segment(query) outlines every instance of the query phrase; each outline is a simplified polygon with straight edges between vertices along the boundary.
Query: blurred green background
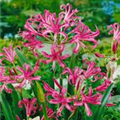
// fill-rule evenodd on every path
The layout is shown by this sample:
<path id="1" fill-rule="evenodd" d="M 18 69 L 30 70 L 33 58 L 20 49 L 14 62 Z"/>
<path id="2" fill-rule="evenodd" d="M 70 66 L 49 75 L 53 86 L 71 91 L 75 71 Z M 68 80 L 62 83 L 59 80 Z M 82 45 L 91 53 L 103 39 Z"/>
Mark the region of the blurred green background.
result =
<path id="1" fill-rule="evenodd" d="M 106 36 L 108 35 L 106 30 L 106 26 L 112 23 L 116 22 L 120 23 L 120 0 L 0 0 L 1 7 L 1 11 L 0 20 L 1 18 L 0 27 L 1 28 L 0 30 L 1 38 L 13 38 L 18 36 L 16 34 L 18 33 L 19 29 L 23 30 L 26 19 L 33 15 L 40 13 L 43 13 L 44 10 L 47 9 L 53 12 L 59 13 L 60 9 L 59 8 L 61 4 L 64 4 L 71 3 L 73 7 L 73 9 L 76 8 L 80 11 L 79 12 L 78 14 L 88 26 L 94 30 L 95 27 L 94 27 L 96 24 L 101 31 L 101 36 L 105 37 Z"/>

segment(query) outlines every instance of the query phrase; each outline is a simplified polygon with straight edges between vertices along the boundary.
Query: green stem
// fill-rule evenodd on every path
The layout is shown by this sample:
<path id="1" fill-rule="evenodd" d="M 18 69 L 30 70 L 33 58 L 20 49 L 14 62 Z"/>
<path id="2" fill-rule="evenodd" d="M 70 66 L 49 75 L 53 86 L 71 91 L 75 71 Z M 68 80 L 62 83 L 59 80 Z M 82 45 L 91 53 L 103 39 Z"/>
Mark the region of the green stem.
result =
<path id="1" fill-rule="evenodd" d="M 29 116 L 27 116 L 27 120 L 29 120 Z"/>
<path id="2" fill-rule="evenodd" d="M 72 70 L 74 68 L 75 64 L 76 55 L 72 54 L 72 56 L 70 62 L 70 66 L 69 66 Z M 72 96 L 74 93 L 74 87 L 72 85 L 68 84 L 68 91 Z"/>
<path id="3" fill-rule="evenodd" d="M 70 66 L 68 66 L 72 69 L 73 69 L 75 65 L 75 61 L 76 55 L 72 54 L 72 56 L 70 62 Z M 69 84 L 68 85 L 67 92 L 71 94 L 72 96 L 74 93 L 74 86 Z M 70 110 L 69 112 L 66 108 L 65 114 L 66 112 L 65 116 L 65 120 L 67 120 L 68 119 L 70 115 Z"/>
<path id="4" fill-rule="evenodd" d="M 76 108 L 76 111 L 74 116 L 74 120 L 77 120 L 78 116 L 78 108 Z"/>
<path id="5" fill-rule="evenodd" d="M 45 120 L 49 120 L 47 115 L 47 111 L 46 108 L 45 103 L 42 103 L 43 111 L 44 116 Z"/>
<path id="6" fill-rule="evenodd" d="M 43 110 L 43 112 L 45 120 L 48 120 L 47 112 L 45 104 L 44 94 L 42 89 L 40 85 L 40 84 L 35 81 L 33 81 L 33 85 L 34 83 L 33 88 L 34 93 L 37 98 L 38 104 L 40 108 L 41 103 L 42 104 Z"/>
<path id="7" fill-rule="evenodd" d="M 63 79 L 60 78 L 60 85 L 63 86 Z M 59 67 L 59 76 L 62 72 L 62 70 L 60 66 Z"/>
<path id="8" fill-rule="evenodd" d="M 60 79 L 60 85 L 63 86 L 63 81 L 64 80 Z"/>

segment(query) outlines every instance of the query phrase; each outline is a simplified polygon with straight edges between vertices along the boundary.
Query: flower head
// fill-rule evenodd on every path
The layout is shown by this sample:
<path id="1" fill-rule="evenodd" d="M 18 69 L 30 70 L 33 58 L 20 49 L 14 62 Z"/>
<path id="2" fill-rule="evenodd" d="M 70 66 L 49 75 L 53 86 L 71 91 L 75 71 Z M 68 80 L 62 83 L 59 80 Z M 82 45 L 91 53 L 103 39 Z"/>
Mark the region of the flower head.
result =
<path id="1" fill-rule="evenodd" d="M 5 73 L 6 71 L 4 67 L 0 67 L 0 83 L 2 83 L 0 86 L 0 92 L 4 90 L 8 93 L 12 93 L 12 89 L 10 89 L 6 86 L 9 84 L 13 84 L 16 83 L 16 80 L 11 78 L 10 76 L 6 76 Z"/>
<path id="2" fill-rule="evenodd" d="M 14 63 L 14 58 L 16 54 L 15 51 L 15 49 L 12 49 L 12 45 L 11 44 L 8 48 L 6 47 L 3 48 L 3 53 L 0 53 L 0 56 L 4 56 L 4 58 L 2 58 L 2 60 L 5 59 L 11 62 L 12 63 Z M 1 62 L 2 62 L 2 61 L 1 60 Z"/>
<path id="3" fill-rule="evenodd" d="M 47 64 L 51 62 L 53 62 L 53 66 L 52 66 L 54 70 L 56 61 L 60 64 L 60 66 L 64 68 L 65 66 L 65 64 L 61 61 L 69 57 L 69 55 L 68 54 L 61 56 L 63 55 L 61 55 L 64 49 L 64 45 L 61 45 L 60 47 L 57 45 L 52 45 L 51 48 L 51 54 L 48 54 L 44 51 L 42 51 L 43 56 L 47 58 L 50 58 L 44 61 L 43 62 Z"/>
<path id="4" fill-rule="evenodd" d="M 113 44 L 112 49 L 114 53 L 116 53 L 118 45 L 119 43 L 120 45 L 120 27 L 119 23 L 115 23 L 113 24 L 112 24 L 108 26 L 108 30 L 110 30 L 109 33 L 109 34 L 113 34 Z M 111 28 L 112 28 L 112 29 L 111 30 Z"/>
<path id="5" fill-rule="evenodd" d="M 39 56 L 37 52 L 35 51 L 38 49 L 42 48 L 43 47 L 42 42 L 36 39 L 36 36 L 31 34 L 30 32 L 25 31 L 21 33 L 21 36 L 29 42 L 24 43 L 23 45 L 26 47 L 30 47 L 30 50 L 32 50 L 35 56 L 38 57 Z"/>
<path id="6" fill-rule="evenodd" d="M 74 111 L 74 107 L 71 105 L 68 104 L 72 102 L 76 99 L 74 98 L 66 97 L 65 95 L 67 91 L 67 90 L 60 85 L 57 81 L 57 80 L 54 79 L 55 84 L 57 85 L 61 92 L 59 92 L 50 87 L 47 83 L 44 82 L 44 89 L 47 91 L 46 96 L 50 96 L 48 95 L 52 96 L 52 98 L 49 102 L 49 103 L 54 104 L 60 104 L 60 107 L 57 112 L 57 116 L 61 116 L 61 113 L 64 107 L 66 107 L 69 111 L 73 112 Z"/>
<path id="7" fill-rule="evenodd" d="M 72 85 L 76 85 L 76 82 L 83 79 L 82 76 L 83 78 L 82 72 L 83 74 L 83 70 L 77 67 L 72 71 L 71 69 L 67 67 L 68 68 L 65 68 L 61 75 L 64 74 L 69 73 L 69 75 L 68 80 L 71 85 L 71 81 L 72 83 Z"/>
<path id="8" fill-rule="evenodd" d="M 81 97 L 80 100 L 79 100 L 75 102 L 74 103 L 75 106 L 83 106 L 84 104 L 85 108 L 86 111 L 87 115 L 87 116 L 91 116 L 92 115 L 92 111 L 90 109 L 88 105 L 89 102 L 89 104 L 100 105 L 101 103 L 101 99 L 102 97 L 100 93 L 98 93 L 94 95 L 93 96 L 93 91 L 91 87 L 90 86 L 88 95 L 86 95 L 83 93 L 85 88 L 84 86 L 83 88 L 80 93 L 81 93 Z"/>
<path id="9" fill-rule="evenodd" d="M 98 80 L 102 79 L 103 76 L 105 76 L 105 73 L 101 72 L 101 68 L 100 67 L 96 67 L 95 64 L 95 62 L 91 61 L 92 62 L 88 62 L 86 63 L 87 67 L 87 70 L 84 70 L 84 76 L 86 79 L 92 76 L 94 77 L 94 81 L 93 79 L 94 82 Z"/>
<path id="10" fill-rule="evenodd" d="M 30 100 L 26 98 L 22 99 L 24 100 L 19 101 L 18 105 L 19 109 L 20 107 L 21 109 L 23 104 L 25 107 L 27 116 L 30 116 L 32 113 L 33 111 L 33 115 L 35 113 L 38 107 L 36 101 L 37 103 L 37 99 L 35 98 L 33 98 Z"/>
<path id="11" fill-rule="evenodd" d="M 25 85 L 27 81 L 31 82 L 33 80 L 40 80 L 40 76 L 32 76 L 39 68 L 39 61 L 38 61 L 32 71 L 30 68 L 30 65 L 29 65 L 25 63 L 23 66 L 23 68 L 22 68 L 18 66 L 17 69 L 23 74 L 19 75 L 16 75 L 15 78 L 20 80 L 20 83 L 18 87 L 20 88 Z"/>
<path id="12" fill-rule="evenodd" d="M 57 120 L 59 119 L 55 116 L 55 113 L 52 109 L 47 106 L 46 109 L 47 107 L 47 114 L 49 119 L 55 118 L 53 119 Z M 44 115 L 41 119 L 41 120 L 45 120 Z"/>
<path id="13" fill-rule="evenodd" d="M 92 32 L 90 28 L 83 23 L 81 22 L 79 22 L 77 27 L 70 32 L 75 34 L 71 40 L 70 39 L 70 43 L 75 43 L 76 45 L 75 49 L 73 51 L 74 53 L 78 53 L 80 47 L 86 48 L 86 45 L 82 42 L 87 41 L 92 42 L 94 44 L 93 48 L 96 48 L 97 44 L 97 40 L 96 42 L 95 37 L 97 37 L 99 34 L 99 29 L 97 28 L 98 29 L 94 32 Z"/>
<path id="14" fill-rule="evenodd" d="M 100 91 L 105 92 L 108 87 L 110 86 L 111 82 L 108 78 L 106 81 L 105 79 L 105 82 L 100 85 L 101 86 L 96 87 L 96 91 Z"/>
<path id="15" fill-rule="evenodd" d="M 60 6 L 60 9 L 65 11 L 60 12 L 59 16 L 62 16 L 63 17 L 63 21 L 69 25 L 67 26 L 73 26 L 75 23 L 75 19 L 81 19 L 79 17 L 75 15 L 78 11 L 77 9 L 72 10 L 72 5 L 68 3 L 69 4 L 65 5 L 64 4 Z"/>

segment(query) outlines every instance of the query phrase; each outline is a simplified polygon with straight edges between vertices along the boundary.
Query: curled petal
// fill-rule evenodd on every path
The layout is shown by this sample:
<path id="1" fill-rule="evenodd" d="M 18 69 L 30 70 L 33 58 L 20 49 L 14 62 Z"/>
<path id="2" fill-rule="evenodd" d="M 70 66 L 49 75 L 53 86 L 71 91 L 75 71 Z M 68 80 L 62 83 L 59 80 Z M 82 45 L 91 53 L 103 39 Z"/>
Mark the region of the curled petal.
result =
<path id="1" fill-rule="evenodd" d="M 57 112 L 57 116 L 60 117 L 58 116 L 62 116 L 61 113 L 64 107 L 65 106 L 61 105 Z"/>
<path id="2" fill-rule="evenodd" d="M 102 58 L 106 57 L 104 55 L 97 52 L 95 54 L 96 57 Z"/>
<path id="3" fill-rule="evenodd" d="M 92 116 L 92 113 L 89 107 L 86 103 L 84 103 L 86 112 L 87 114 L 87 116 Z"/>

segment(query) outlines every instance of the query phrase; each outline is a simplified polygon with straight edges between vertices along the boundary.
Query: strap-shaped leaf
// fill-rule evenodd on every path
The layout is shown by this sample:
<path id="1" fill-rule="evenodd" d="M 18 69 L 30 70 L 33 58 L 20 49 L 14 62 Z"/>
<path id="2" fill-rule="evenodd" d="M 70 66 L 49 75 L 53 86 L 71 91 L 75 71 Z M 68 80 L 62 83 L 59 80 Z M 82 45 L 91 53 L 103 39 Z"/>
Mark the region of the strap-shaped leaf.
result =
<path id="1" fill-rule="evenodd" d="M 0 93 L 0 102 L 2 106 L 3 112 L 4 112 L 5 120 L 16 120 L 15 117 L 16 116 L 13 116 L 11 107 L 10 106 L 3 93 Z"/>
<path id="2" fill-rule="evenodd" d="M 36 81 L 37 91 L 39 101 L 43 103 L 44 101 L 45 103 L 45 99 L 43 90 L 40 84 Z"/>
<path id="3" fill-rule="evenodd" d="M 106 104 L 112 90 L 114 84 L 112 83 L 108 88 L 105 93 L 104 92 L 103 98 L 101 102 L 101 105 L 96 107 L 95 111 L 93 111 L 93 115 L 92 115 L 91 119 L 88 120 L 103 120 L 101 119 L 104 109 L 104 108 Z"/>
<path id="4" fill-rule="evenodd" d="M 29 64 L 27 60 L 20 50 L 17 48 L 15 50 L 21 64 L 22 65 L 25 63 Z"/>
<path id="5" fill-rule="evenodd" d="M 11 94 L 12 99 L 13 103 L 12 101 L 14 113 L 19 116 L 20 119 L 22 119 L 22 115 L 19 107 L 18 108 L 18 103 L 21 99 L 19 92 L 15 90 L 13 86 L 10 84 L 7 86 L 12 89 L 12 93 Z"/>

